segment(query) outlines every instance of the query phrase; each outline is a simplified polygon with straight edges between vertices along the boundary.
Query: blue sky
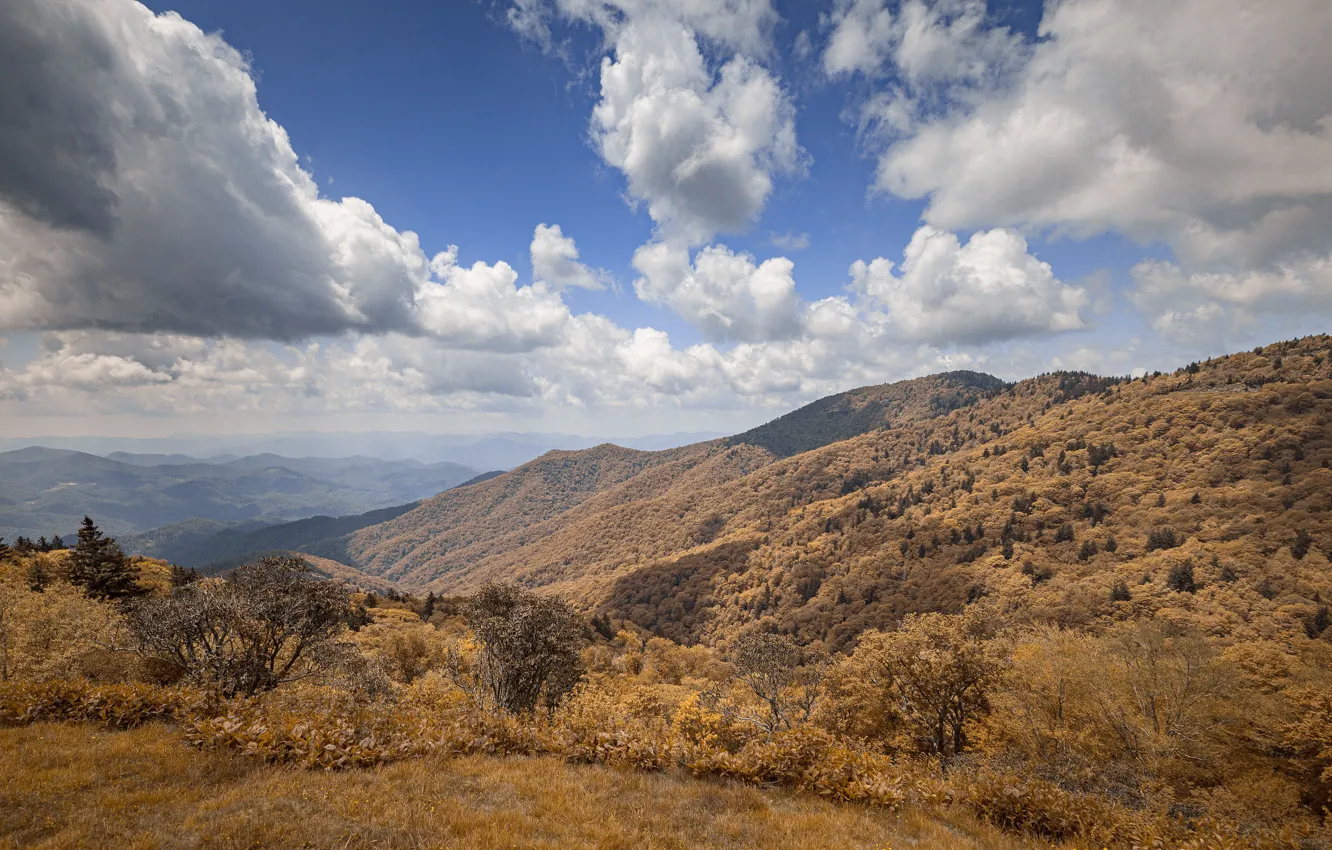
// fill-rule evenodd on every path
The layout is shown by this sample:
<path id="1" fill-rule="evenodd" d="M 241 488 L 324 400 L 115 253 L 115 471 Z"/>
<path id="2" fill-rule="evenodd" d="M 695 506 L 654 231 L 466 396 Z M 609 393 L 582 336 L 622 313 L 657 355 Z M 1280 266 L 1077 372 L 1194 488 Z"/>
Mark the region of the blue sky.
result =
<path id="1" fill-rule="evenodd" d="M 1248 0 L 1187 0 L 1168 10 L 1146 3 L 943 0 L 527 0 L 441 3 L 218 0 L 20 0 L 1 16 L 0 65 L 31 98 L 0 101 L 0 118 L 20 130 L 0 139 L 0 243 L 14 258 L 0 266 L 0 406 L 5 434 L 374 427 L 449 431 L 556 430 L 611 434 L 741 428 L 838 389 L 965 366 L 1013 378 L 1062 367 L 1124 375 L 1325 328 L 1332 292 L 1325 236 L 1332 222 L 1332 103 L 1319 39 L 1332 33 L 1327 7 L 1303 0 L 1270 2 L 1255 26 Z"/>
<path id="2" fill-rule="evenodd" d="M 505 23 L 505 4 L 472 1 L 367 3 L 308 0 L 152 0 L 145 5 L 158 12 L 175 11 L 207 31 L 217 31 L 252 58 L 262 108 L 285 128 L 326 194 L 365 197 L 392 225 L 420 233 L 427 254 L 457 244 L 463 261 L 507 259 L 527 276 L 532 268 L 526 256 L 535 222 L 557 222 L 575 236 L 585 263 L 611 270 L 622 283 L 632 281 L 631 252 L 651 236 L 652 219 L 625 205 L 623 177 L 603 163 L 588 142 L 588 117 L 597 100 L 600 33 L 587 25 L 571 24 L 561 33 L 573 39 L 572 53 L 587 60 L 571 67 L 516 36 Z M 801 287 L 811 299 L 836 294 L 848 283 L 847 268 L 854 259 L 900 250 L 919 222 L 922 203 L 869 193 L 876 162 L 842 114 L 854 104 L 860 81 L 833 81 L 789 58 L 790 44 L 802 30 L 818 30 L 820 3 L 776 3 L 782 19 L 774 39 L 783 46 L 773 63 L 795 92 L 800 140 L 814 162 L 807 177 L 779 182 L 760 222 L 747 233 L 725 235 L 726 245 L 764 257 L 783 250 L 770 244 L 770 234 L 810 234 L 810 247 L 795 254 Z M 686 322 L 627 297 L 575 292 L 568 299 L 578 307 L 606 312 L 628 324 L 649 323 L 689 340 L 697 337 Z M 1044 246 L 1072 278 L 1098 270 L 1106 260 L 1125 268 L 1114 246 L 1056 245 Z M 1028 2 L 995 6 L 995 17 L 1034 33 L 1040 5 Z"/>

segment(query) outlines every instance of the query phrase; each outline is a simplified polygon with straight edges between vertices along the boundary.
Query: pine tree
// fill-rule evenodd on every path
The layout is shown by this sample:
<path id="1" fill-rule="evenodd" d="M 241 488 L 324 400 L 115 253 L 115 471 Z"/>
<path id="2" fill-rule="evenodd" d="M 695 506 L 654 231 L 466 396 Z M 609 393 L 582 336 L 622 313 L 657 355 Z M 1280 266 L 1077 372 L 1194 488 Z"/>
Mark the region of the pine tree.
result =
<path id="1" fill-rule="evenodd" d="M 62 539 L 59 535 L 54 535 L 51 541 L 51 547 L 52 551 L 57 551 L 64 550 L 68 548 Z"/>
<path id="2" fill-rule="evenodd" d="M 1167 587 L 1178 592 L 1195 593 L 1197 588 L 1192 562 L 1184 562 L 1172 566 L 1167 577 Z"/>
<path id="3" fill-rule="evenodd" d="M 50 582 L 50 575 L 40 558 L 34 558 L 30 563 L 27 570 L 27 579 L 30 590 L 38 593 L 43 592 Z"/>
<path id="4" fill-rule="evenodd" d="M 1306 633 L 1312 639 L 1316 639 L 1325 631 L 1332 626 L 1332 612 L 1327 605 L 1322 605 L 1306 621 Z"/>
<path id="5" fill-rule="evenodd" d="M 436 604 L 436 598 L 434 592 L 429 592 L 426 598 L 422 612 L 421 617 L 423 621 L 429 622 L 435 610 Z"/>
<path id="6" fill-rule="evenodd" d="M 1118 581 L 1113 587 L 1110 596 L 1111 602 L 1126 602 L 1131 600 L 1131 594 L 1126 584 L 1122 581 Z"/>
<path id="7" fill-rule="evenodd" d="M 195 569 L 172 564 L 170 567 L 169 582 L 173 588 L 185 587 L 198 581 L 202 578 L 201 574 Z"/>
<path id="8" fill-rule="evenodd" d="M 1312 544 L 1312 536 L 1304 529 L 1298 529 L 1296 533 L 1295 539 L 1291 546 L 1291 554 L 1297 560 L 1302 560 L 1308 552 Z"/>
<path id="9" fill-rule="evenodd" d="M 143 589 L 137 584 L 137 573 L 114 538 L 105 537 L 89 516 L 85 516 L 78 534 L 78 541 L 69 560 L 70 579 L 73 583 L 84 587 L 89 595 L 101 599 L 121 599 L 143 594 Z"/>

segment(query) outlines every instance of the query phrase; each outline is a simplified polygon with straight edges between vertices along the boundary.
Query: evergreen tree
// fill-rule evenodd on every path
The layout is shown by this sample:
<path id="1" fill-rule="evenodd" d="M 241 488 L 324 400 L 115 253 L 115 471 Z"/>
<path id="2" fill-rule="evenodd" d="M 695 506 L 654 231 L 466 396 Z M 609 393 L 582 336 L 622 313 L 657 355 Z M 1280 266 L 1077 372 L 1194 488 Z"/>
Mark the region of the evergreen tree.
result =
<path id="1" fill-rule="evenodd" d="M 31 591 L 39 593 L 44 591 L 46 587 L 50 582 L 50 575 L 43 564 L 42 559 L 34 558 L 29 565 L 27 572 L 27 580 Z"/>
<path id="2" fill-rule="evenodd" d="M 1126 584 L 1122 581 L 1118 581 L 1113 587 L 1111 593 L 1110 598 L 1112 602 L 1126 602 L 1131 600 L 1131 594 Z"/>
<path id="3" fill-rule="evenodd" d="M 1295 539 L 1291 546 L 1291 554 L 1297 560 L 1302 560 L 1311 548 L 1312 542 L 1312 536 L 1303 528 L 1297 530 Z"/>
<path id="4" fill-rule="evenodd" d="M 69 562 L 70 578 L 73 583 L 84 587 L 90 596 L 102 599 L 121 599 L 143 594 L 143 589 L 137 584 L 137 572 L 113 538 L 105 537 L 89 516 L 85 516 L 78 534 L 78 541 Z"/>
<path id="5" fill-rule="evenodd" d="M 421 617 L 423 621 L 429 622 L 435 610 L 436 604 L 436 597 L 432 590 L 427 595 L 422 612 Z"/>
<path id="6" fill-rule="evenodd" d="M 4 542 L 4 538 L 0 536 L 0 558 L 3 558 L 8 555 L 11 550 L 10 549 L 9 545 Z"/>
<path id="7" fill-rule="evenodd" d="M 1327 605 L 1322 605 L 1306 621 L 1306 633 L 1312 639 L 1316 639 L 1325 631 L 1332 626 L 1332 612 Z"/>
<path id="8" fill-rule="evenodd" d="M 201 574 L 195 569 L 172 564 L 170 567 L 169 582 L 173 588 L 185 587 L 198 581 L 202 578 Z"/>
<path id="9" fill-rule="evenodd" d="M 52 551 L 57 551 L 64 550 L 68 548 L 59 535 L 54 535 L 50 543 Z"/>
<path id="10" fill-rule="evenodd" d="M 45 553 L 52 551 L 51 545 L 44 535 L 39 538 L 36 544 L 37 551 Z"/>
<path id="11" fill-rule="evenodd" d="M 1197 589 L 1193 566 L 1189 561 L 1171 566 L 1167 580 L 1167 586 L 1173 590 L 1180 592 L 1194 593 Z"/>

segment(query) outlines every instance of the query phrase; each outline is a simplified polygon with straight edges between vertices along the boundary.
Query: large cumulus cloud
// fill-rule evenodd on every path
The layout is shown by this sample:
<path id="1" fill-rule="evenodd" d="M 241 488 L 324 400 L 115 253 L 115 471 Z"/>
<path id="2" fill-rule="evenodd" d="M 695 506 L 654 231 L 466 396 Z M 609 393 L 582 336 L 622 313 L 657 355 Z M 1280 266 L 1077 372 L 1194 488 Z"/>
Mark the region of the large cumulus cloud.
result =
<path id="1" fill-rule="evenodd" d="M 285 131 L 261 111 L 245 58 L 216 35 L 209 35 L 174 14 L 157 15 L 130 0 L 10 0 L 0 10 L 0 213 L 0 323 L 6 328 L 95 328 L 289 339 L 348 330 L 413 330 L 415 292 L 428 277 L 428 264 L 414 234 L 393 230 L 364 201 L 322 199 L 311 176 L 301 169 Z"/>
<path id="2" fill-rule="evenodd" d="M 831 75 L 858 73 L 885 80 L 864 106 L 863 119 L 885 141 L 876 186 L 897 196 L 927 199 L 924 218 L 941 229 L 1005 226 L 1077 236 L 1113 231 L 1144 243 L 1166 243 L 1175 256 L 1169 265 L 1146 263 L 1134 271 L 1134 301 L 1159 330 L 1181 339 L 1207 337 L 1205 323 L 1234 326 L 1256 315 L 1327 310 L 1328 234 L 1332 229 L 1332 54 L 1324 46 L 1332 27 L 1332 6 L 1321 0 L 1286 0 L 1257 4 L 1244 0 L 1064 0 L 1046 3 L 1037 41 L 1028 43 L 986 19 L 983 0 L 908 0 L 895 12 L 880 0 L 839 2 L 822 62 Z"/>

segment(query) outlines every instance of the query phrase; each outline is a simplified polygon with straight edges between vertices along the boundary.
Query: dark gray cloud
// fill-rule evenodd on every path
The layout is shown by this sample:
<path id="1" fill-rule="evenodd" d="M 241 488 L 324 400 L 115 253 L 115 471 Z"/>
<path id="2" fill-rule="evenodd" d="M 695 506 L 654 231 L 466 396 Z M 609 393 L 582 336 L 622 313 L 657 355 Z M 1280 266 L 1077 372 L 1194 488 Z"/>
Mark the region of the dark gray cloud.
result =
<path id="1" fill-rule="evenodd" d="M 74 7 L 62 16 L 45 4 L 16 1 L 0 4 L 0 111 L 0 195 L 27 216 L 60 227 L 110 232 L 116 197 L 103 183 L 115 170 L 115 153 L 106 103 L 95 96 L 91 82 L 116 73 L 117 58 L 110 42 L 82 10 Z"/>
<path id="2" fill-rule="evenodd" d="M 429 278 L 428 262 L 412 233 L 400 233 L 384 223 L 370 205 L 355 199 L 321 199 L 313 179 L 301 169 L 284 130 L 260 111 L 246 59 L 222 40 L 169 13 L 158 17 L 134 0 L 6 0 L 0 4 L 0 231 L 0 329 L 94 329 L 289 340 L 348 331 L 418 331 L 415 296 Z"/>

